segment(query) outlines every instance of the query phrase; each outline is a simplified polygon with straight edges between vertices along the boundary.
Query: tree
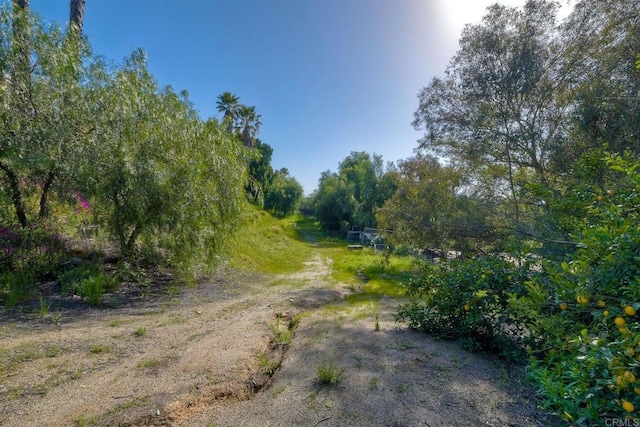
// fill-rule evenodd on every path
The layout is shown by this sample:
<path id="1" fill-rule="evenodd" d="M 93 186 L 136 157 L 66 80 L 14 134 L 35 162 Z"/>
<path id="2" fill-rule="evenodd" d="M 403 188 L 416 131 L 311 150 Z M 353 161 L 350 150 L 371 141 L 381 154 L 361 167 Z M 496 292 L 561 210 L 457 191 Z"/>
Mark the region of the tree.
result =
<path id="1" fill-rule="evenodd" d="M 313 204 L 316 210 L 316 214 L 317 218 L 326 229 L 333 230 L 343 230 L 349 228 L 352 221 L 354 213 L 357 207 L 357 202 L 354 196 L 352 186 L 349 185 L 344 178 L 330 171 L 324 171 L 320 179 L 318 189 L 313 196 Z"/>
<path id="2" fill-rule="evenodd" d="M 255 144 L 255 136 L 259 131 L 261 124 L 261 115 L 257 113 L 254 106 L 240 105 L 239 109 L 236 115 L 237 122 L 237 127 L 241 134 L 241 138 L 245 147 L 248 148 L 253 148 Z"/>
<path id="3" fill-rule="evenodd" d="M 474 170 L 503 165 L 504 175 L 499 177 L 508 193 L 511 220 L 520 228 L 521 203 L 519 199 L 520 186 L 517 177 L 532 171 L 536 180 L 546 180 L 554 151 L 565 142 L 566 107 L 557 95 L 568 76 L 559 72 L 557 49 L 554 45 L 556 3 L 544 0 L 528 0 L 522 10 L 498 5 L 491 6 L 480 25 L 466 25 L 459 43 L 461 48 L 451 61 L 444 78 L 436 78 L 419 93 L 419 107 L 415 114 L 414 127 L 425 132 L 419 147 L 449 158 Z"/>
<path id="4" fill-rule="evenodd" d="M 353 224 L 359 228 L 375 226 L 375 220 L 373 210 L 376 206 L 377 199 L 378 179 L 382 174 L 382 158 L 378 155 L 371 156 L 365 152 L 353 152 L 339 164 L 339 174 L 352 186 L 354 197 L 357 202 L 357 206 L 356 210 L 353 214 Z"/>
<path id="5" fill-rule="evenodd" d="M 265 208 L 277 215 L 282 216 L 288 216 L 293 214 L 297 209 L 301 201 L 303 194 L 303 189 L 296 179 L 290 176 L 285 167 L 275 172 L 273 179 L 265 194 Z"/>
<path id="6" fill-rule="evenodd" d="M 234 121 L 239 111 L 240 107 L 239 101 L 239 97 L 234 94 L 230 92 L 224 92 L 218 96 L 218 100 L 216 104 L 218 112 L 224 113 L 223 121 L 225 121 L 227 125 L 227 129 L 228 133 L 232 133 L 234 125 Z"/>
<path id="7" fill-rule="evenodd" d="M 491 231 L 488 221 L 488 208 L 481 200 L 463 192 L 465 180 L 461 171 L 451 166 L 442 166 L 435 157 L 419 154 L 399 163 L 398 189 L 392 197 L 380 208 L 376 210 L 376 216 L 380 227 L 388 231 L 391 241 L 397 244 L 406 244 L 420 248 L 454 249 L 464 251 L 476 250 L 481 247 L 481 243 L 486 244 Z"/>
<path id="8" fill-rule="evenodd" d="M 336 175 L 327 170 L 321 177 L 318 190 L 313 197 L 318 213 L 318 219 L 326 226 L 334 228 L 356 227 L 361 229 L 365 227 L 376 227 L 376 221 L 374 210 L 382 205 L 395 191 L 395 175 L 392 163 L 388 166 L 390 170 L 385 171 L 382 157 L 376 154 L 372 156 L 365 152 L 353 152 L 339 164 L 339 170 Z M 332 205 L 333 202 L 338 203 L 338 199 L 344 205 Z M 341 194 L 332 195 L 331 191 L 337 191 Z M 334 197 L 337 199 L 330 202 Z"/>
<path id="9" fill-rule="evenodd" d="M 249 165 L 249 179 L 247 183 L 247 196 L 252 203 L 258 206 L 264 206 L 264 201 L 265 195 L 269 188 L 274 177 L 274 172 L 271 163 L 273 152 L 273 147 L 256 139 L 255 143 L 255 148 L 251 154 Z"/>
<path id="10" fill-rule="evenodd" d="M 640 3 L 632 0 L 622 0 L 614 2 L 605 2 L 597 0 L 583 0 L 577 3 L 572 14 L 566 19 L 561 28 L 563 51 L 562 64 L 564 68 L 575 70 L 570 93 L 573 106 L 573 137 L 560 158 L 558 167 L 563 171 L 570 170 L 569 166 L 587 150 L 601 148 L 604 143 L 608 144 L 610 150 L 620 153 L 630 150 L 640 156 L 640 106 L 638 102 L 640 90 L 640 79 L 634 65 L 640 40 Z"/>
<path id="11" fill-rule="evenodd" d="M 27 13 L 29 9 L 23 9 L 14 5 L 13 14 L 3 8 L 0 26 L 3 34 L 9 34 L 11 27 L 14 36 L 5 38 L 0 46 L 0 73 L 11 78 L 3 84 L 0 106 L 0 120 L 3 124 L 0 133 L 0 166 L 11 192 L 17 219 L 23 226 L 27 225 L 29 213 L 23 202 L 26 196 L 33 196 L 40 191 L 40 217 L 45 216 L 47 211 L 47 198 L 55 178 L 67 172 L 72 172 L 72 168 L 65 158 L 88 138 L 89 129 L 83 124 L 85 120 L 83 90 L 78 84 L 78 73 L 81 69 L 77 50 L 56 26 L 46 28 L 34 17 Z"/>
<path id="12" fill-rule="evenodd" d="M 84 17 L 85 4 L 85 0 L 70 0 L 70 18 L 67 30 L 67 38 L 65 41 L 70 53 L 67 59 L 67 66 L 72 67 L 76 80 L 68 82 L 70 85 L 79 84 L 81 63 L 83 56 L 82 50 L 87 45 L 83 45 L 81 36 Z M 43 183 L 39 206 L 40 206 L 39 215 L 40 220 L 46 218 L 49 212 L 48 205 L 49 194 L 53 187 L 55 181 L 63 168 L 55 158 L 50 164 Z M 78 99 L 73 97 L 71 91 L 64 94 L 62 103 L 67 107 L 78 102 Z"/>
<path id="13" fill-rule="evenodd" d="M 195 267 L 213 265 L 226 237 L 237 224 L 242 207 L 246 169 L 241 145 L 214 120 L 202 122 L 185 93 L 176 94 L 170 87 L 160 88 L 147 70 L 144 52 L 137 51 L 119 68 L 112 69 L 101 63 L 93 64 L 94 75 L 88 88 L 92 101 L 94 125 L 98 130 L 94 143 L 84 148 L 76 159 L 79 172 L 78 185 L 85 190 L 97 206 L 98 220 L 107 226 L 125 256 L 135 255 L 140 244 L 162 249 L 170 265 L 179 272 L 192 273 Z"/>

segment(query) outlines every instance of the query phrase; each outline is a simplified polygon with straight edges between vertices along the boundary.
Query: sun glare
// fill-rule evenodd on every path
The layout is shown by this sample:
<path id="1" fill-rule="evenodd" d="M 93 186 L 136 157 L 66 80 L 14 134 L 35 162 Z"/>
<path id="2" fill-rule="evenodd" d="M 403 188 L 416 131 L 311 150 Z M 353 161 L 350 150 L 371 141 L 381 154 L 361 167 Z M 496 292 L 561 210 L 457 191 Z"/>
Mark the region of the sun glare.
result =
<path id="1" fill-rule="evenodd" d="M 439 17 L 449 36 L 457 38 L 466 24 L 478 24 L 485 13 L 486 8 L 490 5 L 496 2 L 507 6 L 518 7 L 523 6 L 526 0 L 452 0 L 437 0 L 437 9 L 440 16 Z"/>

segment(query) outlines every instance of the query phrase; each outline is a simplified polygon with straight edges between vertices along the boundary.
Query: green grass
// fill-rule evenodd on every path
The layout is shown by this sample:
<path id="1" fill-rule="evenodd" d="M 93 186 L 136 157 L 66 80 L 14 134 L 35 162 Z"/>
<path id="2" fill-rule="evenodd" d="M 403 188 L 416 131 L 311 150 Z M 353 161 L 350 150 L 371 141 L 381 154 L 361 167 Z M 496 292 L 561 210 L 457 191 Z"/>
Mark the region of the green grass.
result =
<path id="1" fill-rule="evenodd" d="M 149 358 L 141 361 L 137 364 L 137 367 L 141 369 L 152 369 L 160 367 L 162 364 L 162 362 L 156 358 Z"/>
<path id="2" fill-rule="evenodd" d="M 138 327 L 133 333 L 133 335 L 137 337 L 141 337 L 147 334 L 147 329 L 144 327 Z"/>
<path id="3" fill-rule="evenodd" d="M 344 369 L 336 365 L 334 360 L 332 357 L 331 359 L 325 360 L 316 366 L 316 375 L 319 385 L 324 386 L 330 386 L 336 384 L 341 381 L 344 377 Z"/>
<path id="4" fill-rule="evenodd" d="M 111 350 L 110 346 L 104 345 L 92 345 L 90 348 L 90 353 L 95 354 L 109 353 Z"/>
<path id="5" fill-rule="evenodd" d="M 370 248 L 365 248 L 362 250 L 351 250 L 347 249 L 347 243 L 343 242 L 341 246 L 327 250 L 327 254 L 333 259 L 334 279 L 346 283 L 352 283 L 359 280 L 364 276 L 369 281 L 377 279 L 381 281 L 396 282 L 407 280 L 411 277 L 415 270 L 412 257 L 391 256 L 388 261 L 380 253 L 376 253 Z"/>
<path id="6" fill-rule="evenodd" d="M 315 253 L 332 260 L 332 281 L 360 287 L 358 291 L 347 299 L 350 304 L 375 303 L 381 296 L 402 297 L 405 293 L 400 284 L 409 280 L 417 272 L 411 256 L 391 256 L 389 259 L 367 247 L 362 250 L 348 250 L 346 240 L 328 238 L 315 219 L 294 216 L 280 219 L 251 206 L 244 225 L 232 239 L 229 265 L 236 270 L 265 274 L 283 274 L 297 272 L 304 268 L 304 263 Z M 284 279 L 275 279 L 270 285 L 304 286 L 306 282 L 294 283 Z"/>
<path id="7" fill-rule="evenodd" d="M 302 269 L 312 253 L 313 247 L 312 243 L 305 241 L 297 227 L 297 222 L 300 218 L 295 216 L 279 219 L 264 211 L 251 206 L 244 224 L 235 236 L 231 239 L 229 264 L 232 268 L 243 271 L 272 274 L 291 273 Z"/>

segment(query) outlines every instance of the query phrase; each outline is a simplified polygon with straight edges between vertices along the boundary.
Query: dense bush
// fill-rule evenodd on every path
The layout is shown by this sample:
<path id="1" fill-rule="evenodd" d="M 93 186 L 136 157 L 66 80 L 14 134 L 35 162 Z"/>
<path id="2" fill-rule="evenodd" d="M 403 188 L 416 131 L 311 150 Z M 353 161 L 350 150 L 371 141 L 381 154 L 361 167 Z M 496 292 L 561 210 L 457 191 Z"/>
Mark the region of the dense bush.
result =
<path id="1" fill-rule="evenodd" d="M 61 263 L 68 257 L 68 253 L 59 237 L 47 230 L 35 227 L 1 227 L 0 232 L 0 296 L 3 300 L 5 306 L 10 308 L 22 302 L 34 298 L 37 292 L 36 280 L 40 280 L 54 277 Z"/>
<path id="2" fill-rule="evenodd" d="M 213 267 L 227 237 L 239 223 L 247 172 L 245 151 L 241 143 L 215 120 L 202 121 L 185 91 L 177 93 L 171 87 L 160 87 L 148 70 L 144 51 L 136 50 L 121 64 L 114 64 L 92 54 L 85 38 L 79 44 L 57 25 L 46 25 L 28 11 L 3 5 L 0 9 L 0 180 L 0 224 L 18 221 L 24 229 L 35 221 L 66 222 L 66 217 L 51 218 L 60 203 L 69 203 L 73 195 L 82 194 L 83 207 L 91 207 L 91 216 L 84 218 L 98 228 L 99 234 L 109 236 L 124 256 L 134 259 L 142 252 L 161 255 L 176 277 L 191 280 L 205 267 Z M 21 262 L 38 263 L 44 255 L 10 256 L 0 254 L 0 262 L 9 262 L 18 269 Z M 39 266 L 30 265 L 37 277 Z"/>
<path id="3" fill-rule="evenodd" d="M 622 419 L 629 416 L 637 420 L 640 404 L 640 384 L 636 384 L 636 378 L 640 373 L 640 327 L 636 313 L 640 305 L 640 162 L 609 156 L 606 160 L 611 169 L 604 186 L 594 186 L 586 208 L 590 217 L 576 236 L 580 248 L 561 262 L 549 262 L 535 286 L 545 298 L 528 298 L 528 302 L 539 311 L 538 321 L 532 326 L 540 340 L 532 359 L 530 377 L 537 385 L 543 405 L 568 420 L 577 423 L 602 423 L 605 418 Z"/>
<path id="4" fill-rule="evenodd" d="M 516 356 L 525 349 L 529 354 L 529 378 L 536 386 L 541 403 L 544 408 L 575 424 L 601 424 L 609 420 L 638 420 L 640 405 L 640 384 L 636 380 L 640 374 L 640 325 L 636 313 L 640 308 L 640 162 L 631 155 L 625 158 L 609 155 L 603 159 L 591 158 L 591 162 L 602 163 L 608 171 L 602 181 L 590 187 L 578 186 L 568 191 L 567 199 L 576 204 L 575 211 L 585 213 L 581 221 L 577 222 L 572 237 L 576 250 L 568 251 L 562 261 L 553 257 L 520 266 L 495 258 L 447 261 L 423 267 L 421 279 L 407 284 L 407 293 L 419 299 L 400 308 L 396 319 L 408 321 L 411 326 L 441 337 L 460 338 L 472 348 L 496 351 L 506 356 Z"/>
<path id="5" fill-rule="evenodd" d="M 494 257 L 487 257 L 479 259 L 450 260 L 435 264 L 426 263 L 422 265 L 420 278 L 406 283 L 408 295 L 419 297 L 416 301 L 400 306 L 396 319 L 400 321 L 408 321 L 410 326 L 427 332 L 439 337 L 458 338 L 470 349 L 496 351 L 508 358 L 515 358 L 523 355 L 525 347 L 530 340 L 530 332 L 526 327 L 527 319 L 526 314 L 514 309 L 513 302 L 525 294 L 526 287 L 522 284 L 527 282 L 532 274 L 528 264 L 518 267 L 511 262 Z"/>

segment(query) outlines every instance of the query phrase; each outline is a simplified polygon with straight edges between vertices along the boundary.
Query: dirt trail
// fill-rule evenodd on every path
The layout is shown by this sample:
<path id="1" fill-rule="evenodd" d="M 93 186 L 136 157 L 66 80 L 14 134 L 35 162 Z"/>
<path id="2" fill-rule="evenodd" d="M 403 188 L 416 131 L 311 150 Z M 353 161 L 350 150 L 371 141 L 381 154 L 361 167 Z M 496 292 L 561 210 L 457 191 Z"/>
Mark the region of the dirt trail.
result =
<path id="1" fill-rule="evenodd" d="M 0 426 L 141 425 L 210 426 L 346 426 L 407 426 L 453 424 L 496 425 L 548 425 L 517 381 L 518 375 L 487 359 L 462 351 L 457 344 L 435 341 L 392 322 L 395 303 L 391 298 L 351 306 L 341 300 L 352 291 L 330 280 L 330 261 L 316 252 L 300 273 L 286 276 L 239 276 L 230 274 L 213 283 L 202 284 L 173 297 L 156 298 L 143 305 L 87 311 L 72 318 L 50 313 L 49 319 L 0 323 Z M 335 387 L 321 387 L 316 380 L 316 367 L 331 360 L 344 371 L 342 379 Z M 276 326 L 286 329 L 293 318 L 298 326 L 289 346 L 278 344 L 274 336 Z M 265 361 L 280 366 L 272 377 L 265 373 Z"/>

